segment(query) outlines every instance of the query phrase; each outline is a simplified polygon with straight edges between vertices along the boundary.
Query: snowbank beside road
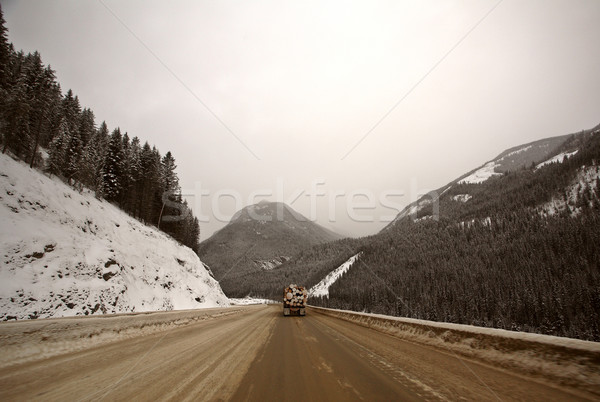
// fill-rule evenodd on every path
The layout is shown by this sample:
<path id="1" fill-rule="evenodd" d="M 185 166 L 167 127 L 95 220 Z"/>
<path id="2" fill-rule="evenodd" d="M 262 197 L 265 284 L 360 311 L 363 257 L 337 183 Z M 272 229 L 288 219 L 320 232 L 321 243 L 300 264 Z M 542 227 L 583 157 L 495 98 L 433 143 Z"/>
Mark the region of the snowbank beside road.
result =
<path id="1" fill-rule="evenodd" d="M 192 250 L 179 244 L 169 236 L 134 219 L 110 203 L 98 199 L 89 191 L 77 192 L 57 179 L 52 179 L 5 155 L 0 155 L 0 258 L 0 320 L 57 317 L 145 311 L 172 310 L 229 306 L 229 301 L 217 282 Z"/>
<path id="2" fill-rule="evenodd" d="M 202 321 L 215 319 L 228 315 L 241 313 L 245 309 L 254 307 L 230 307 L 196 310 L 159 312 L 83 317 L 73 317 L 0 323 L 0 342 L 2 349 L 0 356 L 0 367 L 5 367 L 78 351 L 122 340 L 170 330 L 193 324 Z"/>
<path id="3" fill-rule="evenodd" d="M 231 305 L 236 306 L 248 305 L 263 304 L 271 304 L 276 303 L 278 302 L 268 299 L 249 297 L 245 297 L 247 298 L 230 298 Z"/>
<path id="4" fill-rule="evenodd" d="M 530 333 L 526 333 L 456 324 L 364 313 L 315 307 L 310 307 L 311 313 L 315 312 L 353 322 L 407 340 L 436 347 L 456 355 L 467 357 L 534 375 L 542 375 L 564 384 L 578 386 L 600 395 L 600 343 Z"/>

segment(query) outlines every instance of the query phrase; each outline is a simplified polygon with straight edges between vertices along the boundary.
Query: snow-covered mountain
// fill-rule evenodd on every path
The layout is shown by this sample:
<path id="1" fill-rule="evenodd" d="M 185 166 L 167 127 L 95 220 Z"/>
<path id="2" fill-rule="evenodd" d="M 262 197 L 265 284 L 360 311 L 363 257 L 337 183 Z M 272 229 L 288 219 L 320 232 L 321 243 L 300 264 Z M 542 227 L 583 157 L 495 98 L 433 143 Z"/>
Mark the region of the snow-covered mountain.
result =
<path id="1" fill-rule="evenodd" d="M 5 155 L 0 155 L 0 254 L 2 261 L 0 268 L 0 320 L 113 313 L 202 308 L 229 305 L 229 301 L 210 271 L 189 248 L 180 245 L 167 235 L 141 223 L 106 201 L 98 200 L 90 191 L 77 192 L 57 179 L 52 179 Z"/>
<path id="2" fill-rule="evenodd" d="M 581 132 L 516 146 L 409 205 L 394 221 L 378 234 L 351 242 L 331 244 L 327 254 L 334 257 L 322 269 L 333 279 L 341 264 L 361 251 L 360 264 L 354 264 L 327 289 L 328 297 L 312 297 L 310 303 L 327 307 L 390 314 L 415 318 L 526 331 L 600 341 L 600 315 L 598 307 L 600 283 L 600 157 L 600 125 Z M 304 253 L 303 266 L 317 266 L 324 253 L 313 250 Z"/>
<path id="3" fill-rule="evenodd" d="M 437 212 L 432 209 L 438 208 L 438 212 L 443 209 L 447 210 L 450 199 L 455 203 L 466 204 L 474 196 L 468 193 L 451 195 L 458 188 L 468 189 L 470 185 L 478 185 L 486 182 L 492 178 L 529 169 L 536 172 L 543 167 L 562 163 L 577 154 L 581 145 L 576 139 L 584 135 L 594 135 L 600 132 L 600 124 L 594 128 L 577 133 L 548 138 L 507 149 L 492 160 L 438 189 L 420 198 L 403 209 L 391 223 L 381 231 L 385 232 L 397 223 L 409 217 L 414 221 L 418 221 L 432 217 Z M 593 181 L 594 177 L 588 177 L 588 181 Z"/>

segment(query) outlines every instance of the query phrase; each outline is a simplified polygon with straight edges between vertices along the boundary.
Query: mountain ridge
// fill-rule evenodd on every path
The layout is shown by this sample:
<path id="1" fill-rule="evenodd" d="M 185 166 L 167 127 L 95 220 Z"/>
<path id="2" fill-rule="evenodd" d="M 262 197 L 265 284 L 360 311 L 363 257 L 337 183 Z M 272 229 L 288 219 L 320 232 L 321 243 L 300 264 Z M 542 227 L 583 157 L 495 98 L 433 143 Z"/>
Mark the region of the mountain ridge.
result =
<path id="1" fill-rule="evenodd" d="M 379 233 L 344 247 L 329 252 L 337 258 L 320 269 L 330 272 L 339 266 L 338 261 L 362 252 L 360 260 L 329 287 L 329 297 L 312 298 L 310 303 L 328 307 L 545 334 L 600 341 L 600 270 L 600 250 L 597 246 L 600 241 L 600 126 L 574 134 L 558 137 L 558 145 L 539 162 L 539 155 L 528 160 L 523 156 L 519 167 L 500 172 L 488 168 L 489 162 L 440 188 L 436 194 L 423 197 L 403 210 L 394 222 Z M 499 165 L 500 159 L 535 150 L 531 143 L 510 148 L 490 162 Z M 305 263 L 317 266 L 319 261 L 311 260 Z"/>
<path id="2" fill-rule="evenodd" d="M 414 220 L 424 217 L 418 213 L 432 205 L 434 201 L 438 202 L 440 197 L 454 186 L 458 184 L 475 184 L 483 182 L 491 177 L 517 171 L 548 160 L 564 151 L 573 150 L 573 145 L 568 150 L 563 147 L 569 143 L 569 139 L 579 135 L 591 134 L 600 130 L 600 123 L 593 128 L 574 133 L 546 138 L 511 147 L 501 152 L 493 159 L 453 180 L 441 187 L 421 197 L 401 210 L 394 220 L 384 227 L 379 233 L 387 231 L 399 221 L 409 216 L 414 216 Z"/>

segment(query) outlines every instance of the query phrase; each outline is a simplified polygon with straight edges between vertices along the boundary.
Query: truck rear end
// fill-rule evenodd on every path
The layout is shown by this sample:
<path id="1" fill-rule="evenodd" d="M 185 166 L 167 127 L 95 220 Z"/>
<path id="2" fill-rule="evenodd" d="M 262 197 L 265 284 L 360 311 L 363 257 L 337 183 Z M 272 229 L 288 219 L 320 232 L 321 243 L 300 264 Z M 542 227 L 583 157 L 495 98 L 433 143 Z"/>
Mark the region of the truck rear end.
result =
<path id="1" fill-rule="evenodd" d="M 301 316 L 305 316 L 305 311 L 308 293 L 304 287 L 293 284 L 289 286 L 284 288 L 283 299 L 283 310 L 284 316 L 297 315 Z"/>

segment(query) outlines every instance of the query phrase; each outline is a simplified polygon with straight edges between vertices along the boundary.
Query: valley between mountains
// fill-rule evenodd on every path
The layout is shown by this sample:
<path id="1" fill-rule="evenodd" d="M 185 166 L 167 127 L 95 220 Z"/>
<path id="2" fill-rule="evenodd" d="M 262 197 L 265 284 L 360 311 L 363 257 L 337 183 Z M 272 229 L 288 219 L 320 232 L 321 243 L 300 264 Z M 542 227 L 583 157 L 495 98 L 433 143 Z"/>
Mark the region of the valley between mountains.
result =
<path id="1" fill-rule="evenodd" d="M 598 122 L 600 2 L 422 2 L 78 2 L 62 1 L 1 2 L 0 12 L 0 401 L 463 401 L 600 401 L 600 126 Z M 409 195 L 409 205 L 394 202 Z M 435 190 L 419 190 L 416 182 Z"/>
<path id="2" fill-rule="evenodd" d="M 199 245 L 196 253 L 162 232 L 139 221 L 87 190 L 76 190 L 6 155 L 0 155 L 0 200 L 2 264 L 0 287 L 1 324 L 0 395 L 3 400 L 128 400 L 133 399 L 218 400 L 276 400 L 294 390 L 314 400 L 454 400 L 594 400 L 600 395 L 598 371 L 600 328 L 599 218 L 600 202 L 600 128 L 518 146 L 409 205 L 381 233 L 363 238 L 344 238 L 310 221 L 285 204 L 264 202 L 241 209 L 224 228 Z M 285 284 L 300 283 L 310 288 L 308 316 L 283 319 L 280 304 L 244 306 L 249 303 L 277 303 Z"/>
<path id="3" fill-rule="evenodd" d="M 599 254 L 600 130 L 598 126 L 578 133 L 550 138 L 510 148 L 482 166 L 461 176 L 409 205 L 381 233 L 362 238 L 331 239 L 322 228 L 294 213 L 288 205 L 264 202 L 247 207 L 238 213 L 227 226 L 200 245 L 199 256 L 211 266 L 226 293 L 234 297 L 250 296 L 278 300 L 284 283 L 302 283 L 312 289 L 328 275 L 337 278 L 310 299 L 315 305 L 430 320 L 572 337 L 600 341 L 600 289 Z M 355 256 L 359 257 L 336 275 L 331 275 Z M 310 231 L 313 244 L 306 240 Z M 284 211 L 277 220 L 277 210 Z"/>
<path id="4" fill-rule="evenodd" d="M 538 141 L 511 148 L 483 166 L 468 173 L 407 206 L 393 222 L 376 235 L 362 238 L 344 238 L 295 212 L 289 205 L 264 201 L 238 211 L 226 226 L 198 246 L 197 255 L 152 227 L 144 225 L 87 190 L 77 191 L 3 154 L 0 160 L 2 196 L 0 202 L 3 225 L 1 244 L 4 263 L 1 273 L 0 302 L 3 320 L 227 306 L 229 297 L 279 300 L 283 287 L 295 282 L 313 289 L 310 304 L 421 319 L 548 334 L 598 341 L 600 337 L 600 275 L 598 271 L 600 152 L 599 126 L 583 132 Z"/>

